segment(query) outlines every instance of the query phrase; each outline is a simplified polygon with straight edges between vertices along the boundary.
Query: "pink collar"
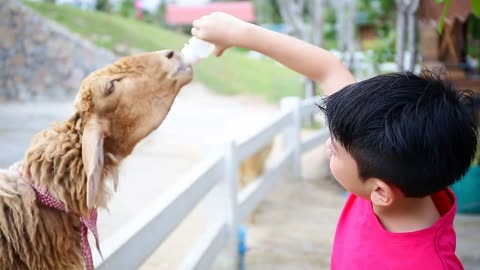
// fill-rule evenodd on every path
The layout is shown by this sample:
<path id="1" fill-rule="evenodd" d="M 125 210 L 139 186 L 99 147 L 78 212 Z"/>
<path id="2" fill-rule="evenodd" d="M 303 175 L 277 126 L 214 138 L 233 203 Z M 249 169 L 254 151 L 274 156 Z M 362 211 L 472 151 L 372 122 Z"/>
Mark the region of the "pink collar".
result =
<path id="1" fill-rule="evenodd" d="M 90 246 L 88 240 L 88 229 L 92 232 L 95 238 L 96 244 L 96 248 L 103 259 L 103 256 L 100 249 L 99 242 L 97 227 L 97 209 L 91 209 L 88 217 L 80 216 L 81 228 L 81 243 L 85 267 L 86 270 L 93 270 L 94 268 L 93 260 L 91 251 Z M 36 194 L 36 199 L 46 206 L 53 208 L 66 213 L 70 215 L 70 210 L 66 208 L 64 203 L 55 198 L 47 189 L 42 190 L 41 188 L 34 184 L 30 183 Z M 19 173 L 20 177 L 23 177 L 23 174 L 20 170 Z"/>

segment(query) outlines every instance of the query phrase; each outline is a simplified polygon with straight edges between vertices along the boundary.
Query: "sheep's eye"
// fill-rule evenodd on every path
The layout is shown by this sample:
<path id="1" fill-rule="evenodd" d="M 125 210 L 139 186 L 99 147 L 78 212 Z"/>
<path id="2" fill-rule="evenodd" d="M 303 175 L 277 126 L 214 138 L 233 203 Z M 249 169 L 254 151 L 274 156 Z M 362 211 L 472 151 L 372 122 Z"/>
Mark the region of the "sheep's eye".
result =
<path id="1" fill-rule="evenodd" d="M 108 95 L 109 95 L 113 93 L 115 89 L 115 83 L 120 81 L 122 79 L 114 79 L 110 81 L 107 85 L 105 91 L 107 96 Z"/>

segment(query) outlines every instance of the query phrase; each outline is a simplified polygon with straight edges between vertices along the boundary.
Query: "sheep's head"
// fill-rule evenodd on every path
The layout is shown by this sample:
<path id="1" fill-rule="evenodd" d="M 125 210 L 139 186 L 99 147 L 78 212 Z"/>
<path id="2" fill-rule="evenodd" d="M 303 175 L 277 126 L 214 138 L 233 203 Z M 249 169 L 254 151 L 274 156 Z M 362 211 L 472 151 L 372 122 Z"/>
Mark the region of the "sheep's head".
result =
<path id="1" fill-rule="evenodd" d="M 162 123 L 181 87 L 188 83 L 192 80 L 192 68 L 182 63 L 180 55 L 171 51 L 159 51 L 124 58 L 102 69 L 96 71 L 87 77 L 83 82 L 75 103 L 75 109 L 83 120 L 82 155 L 85 171 L 87 175 L 87 204 L 89 208 L 93 206 L 102 176 L 103 170 L 103 156 L 105 152 L 113 154 L 116 158 L 121 159 L 129 155 L 137 143 L 148 135 Z"/>

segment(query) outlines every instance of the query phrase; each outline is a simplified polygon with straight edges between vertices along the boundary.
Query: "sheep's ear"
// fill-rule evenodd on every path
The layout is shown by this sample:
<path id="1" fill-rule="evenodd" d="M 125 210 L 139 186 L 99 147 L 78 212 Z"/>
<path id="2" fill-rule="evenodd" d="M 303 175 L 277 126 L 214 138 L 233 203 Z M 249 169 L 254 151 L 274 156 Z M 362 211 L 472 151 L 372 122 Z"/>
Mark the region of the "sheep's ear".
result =
<path id="1" fill-rule="evenodd" d="M 103 173 L 104 157 L 103 150 L 104 136 L 101 125 L 96 117 L 91 117 L 84 127 L 82 139 L 82 156 L 84 168 L 87 178 L 87 206 L 89 209 L 94 208 L 99 187 Z"/>

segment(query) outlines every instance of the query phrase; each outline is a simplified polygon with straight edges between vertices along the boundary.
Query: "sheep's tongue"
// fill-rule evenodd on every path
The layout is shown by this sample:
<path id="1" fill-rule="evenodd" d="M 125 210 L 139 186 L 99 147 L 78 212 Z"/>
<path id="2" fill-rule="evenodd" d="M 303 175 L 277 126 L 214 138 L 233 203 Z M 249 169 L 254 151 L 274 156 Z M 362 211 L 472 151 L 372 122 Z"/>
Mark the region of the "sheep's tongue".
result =
<path id="1" fill-rule="evenodd" d="M 188 64 L 183 63 L 179 66 L 178 71 L 179 72 L 191 72 L 192 70 L 192 66 Z"/>
<path id="2" fill-rule="evenodd" d="M 182 58 L 180 62 L 180 64 L 177 69 L 177 73 L 190 72 L 192 72 L 192 65 L 189 60 L 191 60 L 192 59 L 188 59 L 188 55 L 186 59 L 182 52 L 182 55 L 181 53 Z"/>

